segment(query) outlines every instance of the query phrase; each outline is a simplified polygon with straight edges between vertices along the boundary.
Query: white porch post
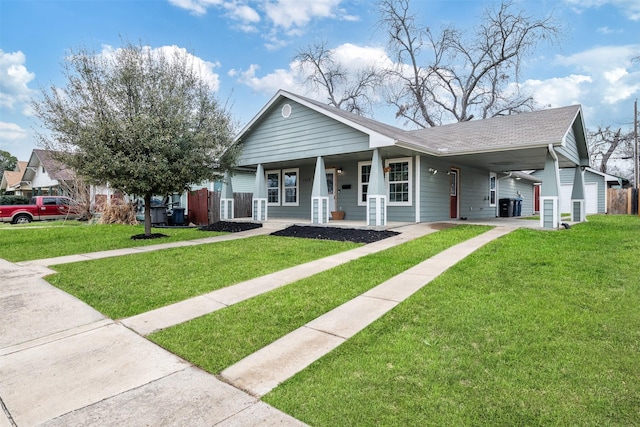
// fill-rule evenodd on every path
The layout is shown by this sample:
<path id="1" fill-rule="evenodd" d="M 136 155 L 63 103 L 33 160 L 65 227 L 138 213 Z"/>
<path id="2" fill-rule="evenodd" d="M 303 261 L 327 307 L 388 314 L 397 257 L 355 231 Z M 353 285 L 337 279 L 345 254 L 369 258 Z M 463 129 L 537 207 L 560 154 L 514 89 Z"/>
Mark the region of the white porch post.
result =
<path id="1" fill-rule="evenodd" d="M 550 143 L 546 158 L 543 179 L 541 186 L 540 201 L 540 226 L 544 228 L 559 228 L 561 217 L 559 210 L 560 206 L 560 185 L 558 159 L 552 145 Z"/>
<path id="2" fill-rule="evenodd" d="M 234 219 L 234 203 L 232 183 L 231 179 L 231 175 L 229 171 L 226 171 L 223 179 L 220 198 L 220 219 L 223 220 Z"/>
<path id="3" fill-rule="evenodd" d="M 575 222 L 586 222 L 586 202 L 584 180 L 584 170 L 580 167 L 576 167 L 571 198 L 571 219 Z"/>
<path id="4" fill-rule="evenodd" d="M 325 224 L 329 222 L 329 199 L 327 181 L 324 161 L 322 157 L 318 155 L 317 159 L 312 189 L 311 202 L 311 222 L 314 224 Z"/>
<path id="5" fill-rule="evenodd" d="M 382 165 L 382 161 L 377 148 L 373 153 L 369 184 L 368 183 L 367 194 L 366 218 L 368 226 L 385 226 L 387 223 L 387 204 L 386 189 L 384 177 L 384 171 Z"/>
<path id="6" fill-rule="evenodd" d="M 255 221 L 267 221 L 268 214 L 267 201 L 268 201 L 266 183 L 263 166 L 258 163 L 252 201 L 252 219 Z"/>

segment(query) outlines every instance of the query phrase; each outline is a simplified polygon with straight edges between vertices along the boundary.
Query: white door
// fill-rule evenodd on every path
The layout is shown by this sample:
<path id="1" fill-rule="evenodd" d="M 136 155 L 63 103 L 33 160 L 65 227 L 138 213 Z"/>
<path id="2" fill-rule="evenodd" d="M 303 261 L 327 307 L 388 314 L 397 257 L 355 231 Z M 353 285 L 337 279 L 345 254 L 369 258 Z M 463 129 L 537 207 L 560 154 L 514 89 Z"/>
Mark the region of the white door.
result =
<path id="1" fill-rule="evenodd" d="M 325 169 L 327 184 L 329 199 L 329 212 L 336 211 L 336 201 L 337 189 L 336 168 Z"/>

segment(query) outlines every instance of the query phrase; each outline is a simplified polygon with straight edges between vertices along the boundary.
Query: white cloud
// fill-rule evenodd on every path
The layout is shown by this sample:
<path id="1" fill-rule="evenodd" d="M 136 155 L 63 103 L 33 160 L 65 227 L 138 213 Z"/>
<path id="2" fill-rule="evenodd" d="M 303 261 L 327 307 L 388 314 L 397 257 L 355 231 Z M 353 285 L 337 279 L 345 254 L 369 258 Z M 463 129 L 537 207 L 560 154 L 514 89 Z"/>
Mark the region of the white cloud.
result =
<path id="1" fill-rule="evenodd" d="M 266 1 L 265 8 L 268 17 L 277 27 L 281 27 L 288 30 L 292 27 L 301 27 L 306 25 L 314 18 L 332 18 L 336 17 L 334 10 L 339 4 L 341 0 L 278 0 L 274 1 Z"/>
<path id="2" fill-rule="evenodd" d="M 637 0 L 565 0 L 566 3 L 572 5 L 574 10 L 579 13 L 583 10 L 589 8 L 597 8 L 609 4 L 621 10 L 626 15 L 628 19 L 636 21 L 640 19 L 640 2 Z"/>
<path id="3" fill-rule="evenodd" d="M 190 11 L 193 15 L 204 15 L 210 7 L 223 10 L 225 16 L 232 20 L 231 27 L 247 33 L 261 32 L 266 41 L 265 45 L 268 50 L 276 50 L 290 44 L 292 39 L 303 35 L 306 28 L 314 19 L 335 19 L 349 21 L 358 21 L 360 17 L 350 14 L 343 8 L 338 7 L 343 0 L 168 0 L 173 5 Z M 284 40 L 282 36 L 287 36 Z"/>
<path id="4" fill-rule="evenodd" d="M 29 134 L 29 132 L 15 123 L 0 122 L 0 141 L 5 141 L 14 142 L 26 139 Z"/>
<path id="5" fill-rule="evenodd" d="M 537 103 L 546 107 L 557 107 L 581 103 L 583 97 L 587 90 L 587 85 L 592 82 L 592 77 L 584 75 L 570 75 L 566 77 L 541 80 L 530 79 L 523 82 L 521 86 L 524 90 L 532 92 Z"/>
<path id="6" fill-rule="evenodd" d="M 20 108 L 25 109 L 34 91 L 27 86 L 34 79 L 35 74 L 28 71 L 25 65 L 26 59 L 25 55 L 20 51 L 9 53 L 4 52 L 0 48 L 0 107 L 9 109 Z"/>
<path id="7" fill-rule="evenodd" d="M 302 94 L 312 98 L 320 99 L 324 94 L 317 93 L 304 84 L 306 77 L 305 71 L 300 69 L 299 62 L 294 61 L 289 64 L 289 69 L 277 69 L 262 77 L 258 77 L 257 73 L 260 68 L 258 64 L 253 64 L 245 71 L 235 69 L 228 72 L 230 76 L 236 78 L 237 82 L 248 86 L 257 92 L 272 96 L 279 88 Z M 379 67 L 388 66 L 392 63 L 382 48 L 375 47 L 359 46 L 349 43 L 345 43 L 333 49 L 333 58 L 348 70 L 357 70 L 367 66 Z"/>

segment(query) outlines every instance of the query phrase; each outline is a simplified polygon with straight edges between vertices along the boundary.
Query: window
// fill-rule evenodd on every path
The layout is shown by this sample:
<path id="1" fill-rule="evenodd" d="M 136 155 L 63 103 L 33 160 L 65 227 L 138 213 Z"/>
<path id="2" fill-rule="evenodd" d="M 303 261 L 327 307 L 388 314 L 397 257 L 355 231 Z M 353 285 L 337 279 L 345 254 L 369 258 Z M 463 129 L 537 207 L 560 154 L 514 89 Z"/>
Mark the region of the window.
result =
<path id="1" fill-rule="evenodd" d="M 368 187 L 370 179 L 371 169 L 371 162 L 358 162 L 358 206 L 366 206 L 367 198 Z"/>
<path id="2" fill-rule="evenodd" d="M 295 206 L 299 206 L 299 187 L 298 183 L 299 169 L 289 169 L 283 170 L 284 192 L 284 196 L 283 205 Z"/>
<path id="3" fill-rule="evenodd" d="M 496 173 L 490 172 L 489 183 L 489 206 L 491 207 L 495 207 L 496 205 L 497 191 L 497 177 Z"/>
<path id="4" fill-rule="evenodd" d="M 404 205 L 409 206 L 412 202 L 411 193 L 412 185 L 411 181 L 412 171 L 410 158 L 404 158 L 400 159 L 393 159 L 387 160 L 386 164 L 389 171 L 388 174 L 388 195 L 389 205 Z"/>
<path id="5" fill-rule="evenodd" d="M 280 173 L 279 169 L 274 171 L 267 171 L 267 201 L 268 205 L 280 205 Z"/>

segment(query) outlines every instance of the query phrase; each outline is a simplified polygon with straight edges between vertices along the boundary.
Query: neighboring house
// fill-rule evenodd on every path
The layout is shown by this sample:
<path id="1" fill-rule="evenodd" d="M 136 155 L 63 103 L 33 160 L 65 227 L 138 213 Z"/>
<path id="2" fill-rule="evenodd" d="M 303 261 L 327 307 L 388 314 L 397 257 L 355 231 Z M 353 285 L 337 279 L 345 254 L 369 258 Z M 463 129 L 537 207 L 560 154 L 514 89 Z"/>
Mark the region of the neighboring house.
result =
<path id="1" fill-rule="evenodd" d="M 526 185 L 514 183 L 513 171 L 544 169 L 541 187 L 541 227 L 556 228 L 560 225 L 560 168 L 587 167 L 589 163 L 582 112 L 579 105 L 408 131 L 347 112 L 311 99 L 280 90 L 238 134 L 237 142 L 243 145 L 237 166 L 256 170 L 253 198 L 253 220 L 263 221 L 273 217 L 307 219 L 314 223 L 327 223 L 330 211 L 340 210 L 346 212 L 346 219 L 362 221 L 371 226 L 385 225 L 387 221 L 420 222 L 463 218 L 476 219 L 496 217 L 498 200 L 513 185 L 514 192 L 520 191 L 529 204 L 533 197 L 523 194 L 533 190 L 533 180 Z M 582 170 L 573 179 L 575 191 L 572 197 L 574 220 L 584 221 L 584 190 Z"/>
<path id="2" fill-rule="evenodd" d="M 28 161 L 18 161 L 17 164 L 16 170 L 12 171 L 4 171 L 0 185 L 0 190 L 4 190 L 5 194 L 18 195 L 20 196 L 31 197 L 31 186 L 26 182 L 22 180 L 24 172 L 26 169 Z"/>
<path id="3" fill-rule="evenodd" d="M 68 184 L 72 183 L 75 178 L 74 172 L 55 159 L 51 151 L 39 149 L 34 149 L 31 155 L 23 175 L 22 180 L 30 185 L 32 190 L 32 195 L 63 195 L 65 192 L 63 187 L 65 182 Z"/>

